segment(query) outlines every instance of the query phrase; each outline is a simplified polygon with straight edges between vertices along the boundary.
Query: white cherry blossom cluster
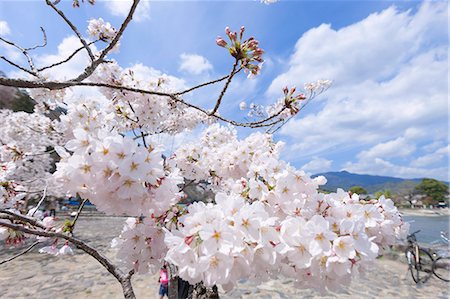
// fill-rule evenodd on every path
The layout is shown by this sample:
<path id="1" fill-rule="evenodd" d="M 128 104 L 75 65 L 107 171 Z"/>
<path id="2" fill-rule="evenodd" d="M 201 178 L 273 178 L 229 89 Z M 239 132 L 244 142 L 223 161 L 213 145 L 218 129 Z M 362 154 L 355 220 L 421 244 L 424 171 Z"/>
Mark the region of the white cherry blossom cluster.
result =
<path id="1" fill-rule="evenodd" d="M 108 22 L 106 22 L 101 18 L 97 18 L 99 19 L 91 19 L 89 22 L 87 31 L 90 36 L 96 39 L 98 39 L 106 42 L 107 41 L 111 41 L 115 36 L 117 32 L 115 28 Z"/>
<path id="2" fill-rule="evenodd" d="M 27 193 L 22 192 L 16 190 L 21 187 L 16 183 L 4 180 L 0 182 L 0 209 L 15 209 L 21 208 L 23 204 L 23 200 Z"/>
<path id="3" fill-rule="evenodd" d="M 37 103 L 34 110 L 42 114 L 48 112 L 57 108 L 60 104 L 64 102 L 64 99 L 66 95 L 66 89 L 60 89 L 52 90 L 40 88 L 35 88 L 33 89 L 29 89 L 27 90 L 30 95 Z"/>
<path id="4" fill-rule="evenodd" d="M 234 131 L 217 125 L 208 130 L 202 139 L 202 143 L 186 145 L 185 150 L 177 153 L 178 168 L 192 179 L 213 179 L 210 183 L 217 183 L 217 190 L 223 190 L 215 196 L 215 203 L 195 203 L 189 206 L 187 214 L 179 218 L 178 229 L 167 232 L 166 243 L 169 249 L 166 260 L 178 266 L 180 276 L 191 283 L 202 281 L 208 286 L 220 283 L 226 289 L 232 288 L 239 279 L 265 280 L 280 273 L 293 278 L 302 286 L 313 287 L 320 281 L 330 290 L 350 282 L 351 276 L 364 270 L 376 257 L 380 246 L 394 244 L 396 237 L 402 237 L 408 229 L 391 200 L 382 198 L 373 202 L 361 202 L 357 195 L 350 196 L 342 190 L 326 195 L 318 192 L 318 186 L 326 182 L 323 176 L 312 180 L 303 172 L 295 169 L 279 159 L 277 150 L 280 146 L 272 142 L 269 136 L 255 134 L 239 142 Z M 237 156 L 237 160 L 229 159 Z M 224 155 L 223 148 L 228 154 Z"/>
<path id="5" fill-rule="evenodd" d="M 164 243 L 164 233 L 162 229 L 155 220 L 155 218 L 150 217 L 146 217 L 142 219 L 136 218 L 128 218 L 119 237 L 112 240 L 112 247 L 118 249 L 117 255 L 116 255 L 123 265 L 130 269 L 134 269 L 136 273 L 141 274 L 151 273 L 153 274 L 157 272 L 160 268 L 167 249 Z"/>
<path id="6" fill-rule="evenodd" d="M 282 143 L 275 144 L 272 140 L 269 134 L 255 133 L 240 142 L 237 138 L 237 134 L 235 130 L 229 127 L 220 126 L 219 124 L 214 124 L 205 130 L 199 143 L 189 143 L 182 146 L 175 152 L 175 158 L 178 168 L 180 168 L 184 177 L 190 179 L 202 180 L 205 179 L 210 181 L 213 185 L 222 184 L 229 179 L 236 180 L 246 175 L 250 166 L 260 160 L 264 160 L 267 155 L 272 153 L 276 153 L 282 148 Z"/>
<path id="7" fill-rule="evenodd" d="M 115 129 L 124 131 L 125 127 L 120 121 L 115 113 L 113 105 L 109 101 L 93 98 L 85 98 L 81 99 L 77 99 L 70 99 L 67 108 L 67 112 L 59 117 L 60 121 L 55 124 L 55 129 L 64 136 L 66 142 L 74 137 L 73 133 L 75 129 L 80 129 L 90 134 L 96 134 L 97 131 L 102 130 L 106 130 L 110 131 Z"/>
<path id="8" fill-rule="evenodd" d="M 124 137 L 115 132 L 99 131 L 92 134 L 78 128 L 74 132 L 74 138 L 67 143 L 65 148 L 74 153 L 72 155 L 61 153 L 63 160 L 57 164 L 57 170 L 54 175 L 61 181 L 72 195 L 78 194 L 84 198 L 88 198 L 100 210 L 110 214 L 124 214 L 138 216 L 150 213 L 161 214 L 180 198 L 177 184 L 183 183 L 183 179 L 174 172 L 167 175 L 164 169 L 161 152 L 150 145 L 148 149 L 140 145 L 130 137 Z"/>
<path id="9" fill-rule="evenodd" d="M 51 175 L 52 168 L 55 162 L 52 154 L 53 148 L 63 143 L 63 136 L 55 130 L 55 122 L 44 115 L 35 113 L 15 112 L 8 110 L 0 110 L 0 117 L 4 123 L 0 135 L 0 182 L 14 182 L 18 185 L 16 190 L 28 191 L 33 190 L 38 190 L 46 184 L 48 185 L 48 194 L 55 196 L 61 194 L 60 186 L 55 183 Z"/>

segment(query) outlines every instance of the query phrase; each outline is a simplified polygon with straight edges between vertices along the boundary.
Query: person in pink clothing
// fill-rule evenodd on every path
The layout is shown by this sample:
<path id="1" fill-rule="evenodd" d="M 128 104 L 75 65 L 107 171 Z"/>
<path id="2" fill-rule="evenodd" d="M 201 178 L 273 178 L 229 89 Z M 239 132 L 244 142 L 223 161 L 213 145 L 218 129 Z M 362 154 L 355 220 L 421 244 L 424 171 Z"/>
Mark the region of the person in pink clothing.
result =
<path id="1" fill-rule="evenodd" d="M 166 265 L 162 265 L 164 266 L 160 269 L 160 276 L 159 280 L 160 286 L 159 291 L 160 299 L 163 299 L 166 295 L 168 299 L 168 284 L 169 280 L 168 273 Z"/>

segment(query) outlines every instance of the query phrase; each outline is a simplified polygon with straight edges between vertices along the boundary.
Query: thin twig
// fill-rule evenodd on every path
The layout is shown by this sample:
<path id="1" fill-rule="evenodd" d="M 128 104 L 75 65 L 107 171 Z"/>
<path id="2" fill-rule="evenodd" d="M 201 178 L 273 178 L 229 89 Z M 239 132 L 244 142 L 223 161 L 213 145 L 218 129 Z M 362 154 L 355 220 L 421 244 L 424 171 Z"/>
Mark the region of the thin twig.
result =
<path id="1" fill-rule="evenodd" d="M 44 189 L 42 198 L 41 199 L 37 205 L 35 209 L 31 215 L 32 218 L 36 212 L 39 208 L 40 206 L 43 202 L 46 196 L 46 193 L 48 185 L 46 182 L 46 185 Z"/>
<path id="2" fill-rule="evenodd" d="M 41 242 L 37 241 L 33 243 L 27 248 L 21 252 L 13 256 L 2 261 L 0 261 L 0 265 L 1 265 L 5 263 L 9 262 L 27 253 L 33 249 L 36 245 L 40 243 Z"/>
<path id="3" fill-rule="evenodd" d="M 220 82 L 228 78 L 231 75 L 227 75 L 223 77 L 218 79 L 203 83 L 185 90 L 180 92 L 174 93 L 175 96 L 177 96 L 185 94 L 190 92 L 194 90 L 202 87 Z M 235 71 L 233 75 L 234 75 L 238 73 L 242 70 L 242 67 Z"/>
<path id="4" fill-rule="evenodd" d="M 83 208 L 85 204 L 88 200 L 89 199 L 83 199 L 83 200 L 80 205 L 77 211 L 77 213 L 74 219 L 70 225 L 70 231 L 72 234 L 75 227 L 75 225 Z"/>
<path id="5" fill-rule="evenodd" d="M 63 60 L 52 64 L 48 66 L 42 67 L 37 69 L 38 71 L 42 71 L 56 66 L 60 65 L 69 61 L 79 52 L 84 49 L 84 46 L 82 46 L 74 51 L 70 56 Z M 96 40 L 89 43 L 88 42 L 88 46 L 89 46 L 99 41 L 100 40 Z"/>
<path id="6" fill-rule="evenodd" d="M 45 47 L 47 44 L 47 36 L 45 31 L 43 27 L 40 27 L 41 30 L 43 34 L 43 43 L 42 45 L 38 45 L 28 48 L 23 49 L 26 51 L 29 51 L 34 50 L 38 48 Z"/>
<path id="7" fill-rule="evenodd" d="M 11 65 L 31 75 L 39 78 L 39 76 L 33 72 L 15 63 L 4 56 L 0 56 L 0 59 L 2 59 Z"/>
<path id="8" fill-rule="evenodd" d="M 34 65 L 34 63 L 31 57 L 25 49 L 11 41 L 5 39 L 1 37 L 0 36 L 0 40 L 16 48 L 20 51 L 22 52 L 22 53 L 26 58 L 30 67 L 31 71 L 32 73 L 33 71 L 33 76 L 39 77 L 38 71 L 37 70 Z"/>
<path id="9" fill-rule="evenodd" d="M 140 137 L 142 138 L 143 144 L 145 148 L 149 148 L 148 147 L 146 143 L 145 136 L 142 129 L 142 126 L 143 125 L 139 124 L 139 118 L 136 114 L 136 113 L 133 107 L 130 102 L 131 101 L 127 101 L 128 104 L 133 113 L 136 117 L 136 123 L 138 124 L 140 131 Z M 135 134 L 135 132 L 133 128 L 133 132 L 135 136 L 135 137 L 139 137 Z"/>
<path id="10" fill-rule="evenodd" d="M 211 112 L 209 114 L 210 116 L 215 114 L 217 111 L 221 103 L 221 101 L 233 77 L 235 73 L 236 68 L 240 60 L 236 59 L 231 72 L 219 96 L 219 97 L 216 102 L 215 106 Z"/>
<path id="11" fill-rule="evenodd" d="M 24 154 L 25 157 L 38 156 L 42 155 L 49 154 L 56 152 L 55 148 L 54 150 L 53 148 L 52 150 L 39 153 L 33 154 Z"/>

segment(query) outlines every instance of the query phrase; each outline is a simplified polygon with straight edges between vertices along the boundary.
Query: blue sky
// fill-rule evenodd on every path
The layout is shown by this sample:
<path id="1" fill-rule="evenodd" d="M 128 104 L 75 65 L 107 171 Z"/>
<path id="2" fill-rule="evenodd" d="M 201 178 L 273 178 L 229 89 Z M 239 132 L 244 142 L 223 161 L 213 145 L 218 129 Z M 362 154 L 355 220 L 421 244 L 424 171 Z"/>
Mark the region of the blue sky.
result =
<path id="1" fill-rule="evenodd" d="M 413 178 L 425 176 L 448 180 L 448 125 L 448 3 L 443 1 L 426 2 L 406 1 L 282 1 L 268 6 L 255 1 L 154 1 L 141 3 L 137 16 L 128 28 L 121 42 L 120 52 L 112 55 L 123 67 L 138 67 L 143 76 L 160 72 L 177 78 L 180 85 L 188 86 L 221 76 L 229 72 L 233 61 L 222 48 L 217 47 L 214 41 L 217 35 L 224 36 L 225 25 L 237 30 L 242 25 L 246 25 L 246 34 L 256 36 L 266 53 L 262 74 L 253 80 L 241 76 L 236 79 L 220 110 L 221 114 L 241 119 L 246 115 L 237 108 L 240 101 L 269 104 L 281 96 L 281 88 L 286 85 L 302 87 L 304 83 L 320 79 L 333 79 L 333 86 L 325 93 L 317 98 L 299 115 L 274 136 L 286 143 L 282 158 L 311 173 L 345 170 L 352 172 Z M 36 63 L 46 63 L 63 57 L 78 45 L 65 24 L 41 1 L 0 1 L 0 34 L 23 45 L 32 45 L 40 41 L 39 26 L 44 26 L 48 35 L 48 46 L 35 53 Z M 86 4 L 75 10 L 63 0 L 60 6 L 84 34 L 89 19 L 101 17 L 118 27 L 127 11 L 128 1 L 98 1 L 94 7 Z M 193 95 L 189 99 L 206 107 L 211 106 L 218 92 L 218 85 Z M 80 72 L 87 58 L 80 54 L 71 64 L 51 75 L 63 77 Z M 9 47 L 0 44 L 0 53 L 23 63 L 21 56 Z M 12 77 L 21 75 L 0 61 L 0 68 Z M 195 138 L 196 132 L 177 138 L 178 142 Z M 244 136 L 250 131 L 241 129 L 240 134 Z"/>

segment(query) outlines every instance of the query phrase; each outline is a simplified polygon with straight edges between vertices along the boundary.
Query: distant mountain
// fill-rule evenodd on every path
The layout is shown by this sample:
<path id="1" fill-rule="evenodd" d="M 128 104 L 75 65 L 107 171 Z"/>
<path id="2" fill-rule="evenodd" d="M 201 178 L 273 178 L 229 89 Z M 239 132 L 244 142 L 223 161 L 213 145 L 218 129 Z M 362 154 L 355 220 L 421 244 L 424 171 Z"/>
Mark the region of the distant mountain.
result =
<path id="1" fill-rule="evenodd" d="M 35 103 L 33 99 L 23 90 L 19 90 L 18 88 L 5 86 L 0 86 L 0 109 L 9 109 L 15 111 L 22 111 L 32 113 Z M 6 77 L 6 75 L 0 70 L 0 77 Z"/>
<path id="2" fill-rule="evenodd" d="M 367 190 L 369 193 L 373 193 L 377 191 L 389 189 L 392 192 L 398 194 L 406 194 L 415 189 L 415 186 L 421 182 L 422 178 L 412 179 L 405 179 L 393 177 L 356 174 L 345 171 L 340 172 L 329 172 L 316 174 L 312 176 L 315 177 L 321 175 L 325 176 L 327 179 L 327 184 L 321 187 L 321 189 L 334 192 L 337 188 L 341 188 L 347 190 L 354 186 L 360 186 Z"/>

